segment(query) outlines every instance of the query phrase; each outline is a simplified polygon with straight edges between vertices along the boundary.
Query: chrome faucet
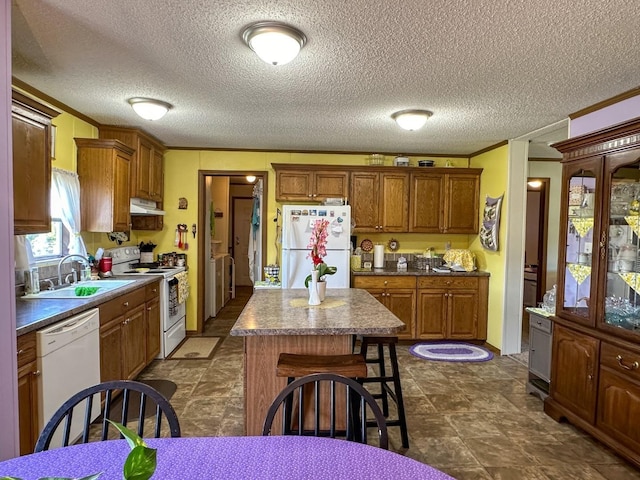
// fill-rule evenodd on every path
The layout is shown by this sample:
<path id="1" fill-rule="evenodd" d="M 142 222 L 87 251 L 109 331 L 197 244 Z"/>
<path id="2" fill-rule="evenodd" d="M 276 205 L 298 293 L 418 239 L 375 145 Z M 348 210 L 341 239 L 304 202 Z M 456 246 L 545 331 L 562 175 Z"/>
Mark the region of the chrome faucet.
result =
<path id="1" fill-rule="evenodd" d="M 63 285 L 63 283 L 61 271 L 61 267 L 64 262 L 69 259 L 74 258 L 74 257 L 79 259 L 83 262 L 85 266 L 89 266 L 89 259 L 79 254 L 71 254 L 66 256 L 65 256 L 59 261 L 57 269 L 58 279 L 58 284 L 59 286 Z"/>

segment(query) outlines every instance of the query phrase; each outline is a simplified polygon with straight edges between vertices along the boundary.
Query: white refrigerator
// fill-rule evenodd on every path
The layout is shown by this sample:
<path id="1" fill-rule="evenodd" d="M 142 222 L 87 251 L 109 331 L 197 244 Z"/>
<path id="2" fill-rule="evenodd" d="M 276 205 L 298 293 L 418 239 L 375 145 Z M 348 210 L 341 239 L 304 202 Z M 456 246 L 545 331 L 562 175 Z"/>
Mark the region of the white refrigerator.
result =
<path id="1" fill-rule="evenodd" d="M 351 213 L 350 206 L 284 205 L 282 212 L 282 259 L 281 282 L 282 288 L 305 288 L 304 283 L 305 279 L 310 273 L 313 267 L 312 261 L 309 256 L 310 250 L 309 245 L 313 226 L 316 220 L 325 219 L 330 222 L 327 228 L 328 236 L 326 248 L 327 254 L 322 260 L 328 265 L 337 267 L 336 273 L 326 277 L 327 283 L 327 288 L 350 288 L 350 257 Z"/>

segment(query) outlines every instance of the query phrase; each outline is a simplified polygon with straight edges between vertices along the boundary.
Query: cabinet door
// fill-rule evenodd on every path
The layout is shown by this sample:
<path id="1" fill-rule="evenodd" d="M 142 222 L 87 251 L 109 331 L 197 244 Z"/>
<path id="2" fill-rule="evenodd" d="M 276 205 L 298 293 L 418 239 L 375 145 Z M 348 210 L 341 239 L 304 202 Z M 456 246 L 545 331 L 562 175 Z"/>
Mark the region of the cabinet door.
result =
<path id="1" fill-rule="evenodd" d="M 32 453 L 39 434 L 38 415 L 38 379 L 37 362 L 33 361 L 18 369 L 18 402 L 20 455 L 23 455 Z"/>
<path id="2" fill-rule="evenodd" d="M 145 312 L 144 305 L 140 305 L 130 310 L 125 316 L 122 329 L 122 338 L 124 355 L 123 370 L 123 378 L 128 379 L 134 378 L 146 365 L 146 352 L 145 339 L 146 335 L 145 322 Z"/>
<path id="3" fill-rule="evenodd" d="M 351 175 L 350 200 L 351 198 L 351 211 L 352 219 L 355 224 L 354 233 L 359 232 L 373 232 L 380 231 L 379 216 L 379 204 L 380 200 L 379 189 L 379 174 L 375 173 L 370 173 L 356 172 Z"/>
<path id="4" fill-rule="evenodd" d="M 150 173 L 153 160 L 153 146 L 141 138 L 138 143 L 136 169 L 135 173 L 132 171 L 132 176 L 134 175 L 131 187 L 132 187 L 131 196 L 151 200 L 152 198 L 152 188 L 151 186 L 152 180 Z"/>
<path id="5" fill-rule="evenodd" d="M 637 422 L 630 419 L 638 419 L 640 414 L 640 384 L 618 374 L 606 368 L 600 368 L 597 425 L 602 430 L 634 451 L 640 452 L 640 431 L 637 427 Z"/>
<path id="6" fill-rule="evenodd" d="M 448 305 L 447 332 L 447 338 L 456 339 L 473 339 L 477 338 L 478 326 L 478 295 L 477 290 L 450 290 L 445 295 Z"/>
<path id="7" fill-rule="evenodd" d="M 163 202 L 163 153 L 154 148 L 151 161 L 150 170 L 150 174 L 149 176 L 151 180 L 150 187 L 150 193 L 151 199 L 157 202 Z"/>
<path id="8" fill-rule="evenodd" d="M 318 201 L 328 198 L 343 198 L 348 196 L 348 180 L 349 176 L 348 172 L 332 171 L 318 171 L 314 173 L 313 180 L 313 199 Z"/>
<path id="9" fill-rule="evenodd" d="M 434 288 L 435 289 L 422 289 L 418 290 L 418 304 L 416 326 L 416 338 L 420 339 L 431 340 L 442 339 L 446 337 L 447 329 L 447 314 L 448 306 L 446 294 L 447 290 Z"/>
<path id="10" fill-rule="evenodd" d="M 440 233 L 443 227 L 444 219 L 444 179 L 442 175 L 438 174 L 411 174 L 411 193 L 409 213 L 409 232 Z"/>
<path id="11" fill-rule="evenodd" d="M 480 178 L 478 174 L 450 174 L 446 175 L 446 192 L 445 211 L 446 217 L 444 233 L 477 233 L 479 229 L 479 198 Z"/>
<path id="12" fill-rule="evenodd" d="M 551 364 L 551 358 L 552 338 L 550 333 L 538 328 L 530 327 L 529 334 L 530 349 L 529 352 L 529 371 L 547 382 L 550 382 Z M 536 315 L 530 314 L 530 322 L 534 321 Z"/>
<path id="13" fill-rule="evenodd" d="M 409 178 L 408 174 L 398 174 L 382 173 L 380 180 L 380 190 L 379 231 L 392 232 L 406 232 L 408 228 L 409 185 Z"/>
<path id="14" fill-rule="evenodd" d="M 150 363 L 160 352 L 161 343 L 160 334 L 161 336 L 160 313 L 160 307 L 159 296 L 146 302 L 145 306 L 146 326 L 146 364 Z"/>
<path id="15" fill-rule="evenodd" d="M 387 308 L 406 325 L 401 331 L 397 333 L 398 338 L 403 339 L 410 339 L 414 338 L 413 329 L 415 314 L 416 293 L 415 289 L 391 289 L 386 291 L 386 299 L 385 303 Z"/>
<path id="16" fill-rule="evenodd" d="M 598 362 L 599 340 L 572 330 L 556 325 L 554 329 L 552 356 L 553 360 L 551 382 L 551 397 L 558 403 L 564 406 L 583 419 L 591 423 L 595 423 L 595 415 L 598 375 Z"/>
<path id="17" fill-rule="evenodd" d="M 309 171 L 300 171 L 286 170 L 276 172 L 276 199 L 280 201 L 311 201 L 312 187 L 313 174 Z"/>
<path id="18" fill-rule="evenodd" d="M 51 117 L 41 113 L 34 108 L 35 102 L 20 94 L 13 92 L 14 101 L 12 105 L 13 170 L 14 220 L 14 234 L 45 233 L 51 231 L 50 202 L 51 170 L 51 160 L 50 139 Z"/>
<path id="19" fill-rule="evenodd" d="M 115 190 L 114 207 L 114 231 L 130 231 L 130 220 L 129 173 L 129 158 L 116 153 L 114 161 L 114 186 Z"/>
<path id="20" fill-rule="evenodd" d="M 595 326 L 596 316 L 595 300 L 597 296 L 597 272 L 598 262 L 592 261 L 599 258 L 598 245 L 602 240 L 597 230 L 601 215 L 595 213 L 602 201 L 599 192 L 602 188 L 602 157 L 573 162 L 563 167 L 563 183 L 561 201 L 563 215 L 560 224 L 560 244 L 564 247 L 559 249 L 558 287 L 555 302 L 557 315 L 585 326 Z M 587 254 L 593 250 L 595 255 Z"/>
<path id="21" fill-rule="evenodd" d="M 122 324 L 124 317 L 115 317 L 114 321 L 100 328 L 100 369 L 102 382 L 123 379 L 122 370 L 123 353 L 122 340 Z"/>

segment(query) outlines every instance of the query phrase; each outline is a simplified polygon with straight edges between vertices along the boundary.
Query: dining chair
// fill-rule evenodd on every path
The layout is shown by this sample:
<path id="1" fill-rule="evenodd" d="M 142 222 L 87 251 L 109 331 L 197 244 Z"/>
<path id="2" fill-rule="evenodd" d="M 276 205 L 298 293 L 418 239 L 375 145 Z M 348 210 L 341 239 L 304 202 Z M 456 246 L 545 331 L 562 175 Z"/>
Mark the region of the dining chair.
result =
<path id="1" fill-rule="evenodd" d="M 121 438 L 118 431 L 108 420 L 117 422 L 135 431 L 140 437 L 144 436 L 145 423 L 153 427 L 154 438 L 160 438 L 165 415 L 170 437 L 180 437 L 181 433 L 177 414 L 167 399 L 153 387 L 141 382 L 125 380 L 105 382 L 89 387 L 73 395 L 55 412 L 43 429 L 36 443 L 34 453 L 50 449 L 52 440 L 56 437 L 56 445 L 61 438 L 61 446 L 67 446 L 71 443 L 87 443 L 98 438 L 101 441 L 108 440 L 111 426 L 111 438 Z M 99 417 L 92 421 L 92 412 L 97 411 L 94 402 L 100 402 Z M 72 428 L 81 430 L 81 436 L 76 439 L 80 433 L 74 433 L 72 439 Z M 74 413 L 82 417 L 74 423 Z M 59 429 L 64 420 L 64 425 Z"/>
<path id="2" fill-rule="evenodd" d="M 274 400 L 268 410 L 263 427 L 263 436 L 272 434 L 274 419 L 279 411 L 282 415 L 282 425 L 281 434 L 316 436 L 339 438 L 367 444 L 367 412 L 373 415 L 377 429 L 379 448 L 388 449 L 388 435 L 384 416 L 372 395 L 363 388 L 356 380 L 333 373 L 315 373 L 300 377 L 287 385 Z M 338 428 L 338 394 L 345 394 L 345 405 L 344 430 Z M 297 415 L 293 416 L 287 410 L 294 407 L 293 396 L 297 397 Z M 308 387 L 313 387 L 313 401 L 305 401 L 306 393 L 310 392 Z M 288 425 L 286 419 L 290 419 L 293 423 Z"/>

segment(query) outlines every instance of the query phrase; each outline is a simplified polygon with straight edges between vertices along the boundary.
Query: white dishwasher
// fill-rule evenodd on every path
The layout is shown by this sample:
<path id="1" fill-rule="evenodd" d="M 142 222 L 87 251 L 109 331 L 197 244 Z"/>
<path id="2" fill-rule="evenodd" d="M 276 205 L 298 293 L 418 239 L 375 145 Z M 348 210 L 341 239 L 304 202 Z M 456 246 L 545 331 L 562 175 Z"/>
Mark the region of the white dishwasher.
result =
<path id="1" fill-rule="evenodd" d="M 37 340 L 37 360 L 40 373 L 38 388 L 38 410 L 41 430 L 60 406 L 76 393 L 85 388 L 100 383 L 100 350 L 99 327 L 99 310 L 96 308 L 79 314 L 36 332 Z M 74 411 L 70 439 L 75 439 L 81 433 L 81 422 L 84 417 L 85 403 L 81 403 L 78 411 Z M 100 399 L 96 398 L 93 403 L 91 419 L 94 420 L 100 414 Z M 53 449 L 60 444 L 60 435 L 55 435 L 50 445 Z"/>

